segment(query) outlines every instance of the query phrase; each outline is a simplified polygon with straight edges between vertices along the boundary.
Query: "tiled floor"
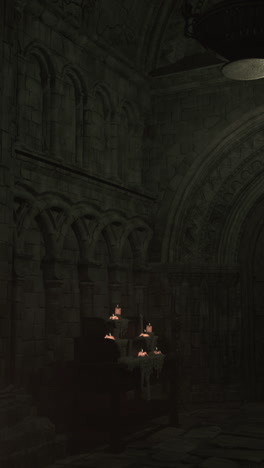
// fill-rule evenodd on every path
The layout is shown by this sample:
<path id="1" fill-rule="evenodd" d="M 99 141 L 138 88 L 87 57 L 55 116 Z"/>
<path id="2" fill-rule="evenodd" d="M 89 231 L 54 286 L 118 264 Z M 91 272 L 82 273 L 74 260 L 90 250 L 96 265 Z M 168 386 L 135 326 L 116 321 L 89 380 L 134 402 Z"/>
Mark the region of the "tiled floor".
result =
<path id="1" fill-rule="evenodd" d="M 194 408 L 190 410 L 185 410 L 180 413 L 180 426 L 176 428 L 166 426 L 150 434 L 150 428 L 127 439 L 124 451 L 118 454 L 112 454 L 104 447 L 89 453 L 67 458 L 59 461 L 48 468 L 75 468 L 79 467 L 88 468 L 198 468 L 234 468 L 238 467 L 253 468 L 264 468 L 264 404 L 248 403 L 239 408 L 236 404 L 227 406 L 213 405 L 201 408 Z M 153 428 L 159 424 L 167 422 L 163 417 L 158 420 L 153 421 Z"/>

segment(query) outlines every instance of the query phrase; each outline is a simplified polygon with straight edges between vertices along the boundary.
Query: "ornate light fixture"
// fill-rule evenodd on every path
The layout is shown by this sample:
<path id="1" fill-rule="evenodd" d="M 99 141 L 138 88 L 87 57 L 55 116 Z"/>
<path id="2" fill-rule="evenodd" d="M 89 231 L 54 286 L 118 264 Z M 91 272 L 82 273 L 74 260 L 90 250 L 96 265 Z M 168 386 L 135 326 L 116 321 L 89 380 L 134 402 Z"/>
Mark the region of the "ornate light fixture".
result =
<path id="1" fill-rule="evenodd" d="M 259 79 L 264 77 L 264 0 L 184 0 L 182 10 L 185 21 L 185 35 L 195 39 L 208 50 L 213 52 L 218 57 L 227 62 L 222 69 L 224 75 L 232 79 L 241 80 L 250 80 Z"/>

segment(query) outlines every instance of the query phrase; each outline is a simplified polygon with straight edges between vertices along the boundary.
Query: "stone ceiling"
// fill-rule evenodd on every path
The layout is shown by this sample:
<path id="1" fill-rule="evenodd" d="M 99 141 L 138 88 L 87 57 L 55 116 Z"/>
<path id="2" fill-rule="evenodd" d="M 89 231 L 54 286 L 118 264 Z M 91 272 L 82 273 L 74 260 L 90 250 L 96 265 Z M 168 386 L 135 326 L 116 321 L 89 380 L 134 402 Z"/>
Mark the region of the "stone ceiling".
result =
<path id="1" fill-rule="evenodd" d="M 215 59 L 193 40 L 184 36 L 184 21 L 181 11 L 182 0 L 41 0 L 14 0 L 21 5 L 26 3 L 33 8 L 35 4 L 63 18 L 76 30 L 92 39 L 96 43 L 100 44 L 109 49 L 115 54 L 120 56 L 134 68 L 144 73 L 148 73 L 157 69 L 166 70 L 180 70 L 209 64 Z"/>

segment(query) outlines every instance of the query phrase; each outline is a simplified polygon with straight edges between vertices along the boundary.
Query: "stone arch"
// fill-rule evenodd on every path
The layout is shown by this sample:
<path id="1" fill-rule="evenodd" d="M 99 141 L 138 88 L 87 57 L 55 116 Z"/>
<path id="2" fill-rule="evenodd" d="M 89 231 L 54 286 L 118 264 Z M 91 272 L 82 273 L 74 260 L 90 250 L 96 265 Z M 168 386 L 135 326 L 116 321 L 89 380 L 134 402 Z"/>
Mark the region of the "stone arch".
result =
<path id="1" fill-rule="evenodd" d="M 64 104 L 64 135 L 67 133 L 67 137 L 65 138 L 62 146 L 63 152 L 66 156 L 68 162 L 74 164 L 82 165 L 83 159 L 83 146 L 84 124 L 84 110 L 87 103 L 87 92 L 85 82 L 80 72 L 76 68 L 68 64 L 63 69 L 62 74 L 65 90 L 64 89 L 66 97 Z M 65 132 L 65 125 L 68 129 L 69 132 Z"/>
<path id="2" fill-rule="evenodd" d="M 71 226 L 78 241 L 80 254 L 80 258 L 84 260 L 92 260 L 90 251 L 93 240 L 94 232 L 98 223 L 99 217 L 99 211 L 97 207 L 93 205 L 87 205 L 87 202 L 79 202 L 71 207 L 67 223 L 65 226 L 65 233 Z"/>
<path id="3" fill-rule="evenodd" d="M 43 73 L 43 78 L 46 80 L 50 80 L 51 84 L 54 84 L 56 75 L 55 68 L 53 63 L 47 50 L 40 44 L 35 41 L 33 41 L 27 45 L 23 52 L 23 56 L 26 57 L 30 55 L 34 55 L 38 61 L 40 65 L 42 73 Z"/>
<path id="4" fill-rule="evenodd" d="M 86 83 L 81 71 L 75 66 L 70 64 L 67 64 L 63 67 L 62 72 L 62 78 L 65 79 L 66 75 L 70 77 L 74 85 L 76 96 L 79 99 L 83 98 L 83 101 L 84 107 L 87 103 L 87 99 L 88 93 Z"/>
<path id="5" fill-rule="evenodd" d="M 37 193 L 30 187 L 24 183 L 16 184 L 14 194 L 14 221 L 16 228 L 14 231 L 14 249 L 15 255 L 21 255 L 24 250 L 25 234 L 27 229 L 29 228 L 34 217 Z"/>
<path id="6" fill-rule="evenodd" d="M 55 84 L 55 70 L 52 62 L 45 48 L 35 42 L 31 42 L 24 50 L 20 58 L 18 74 L 18 113 L 17 132 L 20 143 L 38 151 L 49 151 L 51 142 L 51 133 L 50 129 L 51 117 L 50 113 L 51 105 L 51 94 Z"/>
<path id="7" fill-rule="evenodd" d="M 105 240 L 107 246 L 109 257 L 111 263 L 115 263 L 119 261 L 119 246 L 120 238 L 122 234 L 126 220 L 122 213 L 115 211 L 108 211 L 103 214 L 100 218 L 98 223 L 94 231 L 93 238 L 93 242 L 92 253 L 94 253 L 94 250 L 98 241 L 99 236 L 102 234 Z"/>
<path id="8" fill-rule="evenodd" d="M 126 119 L 132 131 L 134 132 L 140 119 L 140 116 L 139 111 L 137 107 L 132 101 L 124 99 L 120 104 L 120 108 L 119 106 L 121 116 L 123 115 Z"/>
<path id="9" fill-rule="evenodd" d="M 160 50 L 163 42 L 164 35 L 174 9 L 177 8 L 179 2 L 174 0 L 168 0 L 167 2 L 163 2 L 157 5 L 151 15 L 147 19 L 144 23 L 145 29 L 145 38 L 143 46 L 140 50 L 139 60 L 144 69 L 149 72 L 153 70 L 157 67 Z"/>
<path id="10" fill-rule="evenodd" d="M 263 185 L 264 183 L 264 166 L 262 162 L 262 154 L 258 153 L 259 159 L 256 158 L 251 164 L 248 173 L 248 179 L 245 183 L 235 195 L 235 202 L 230 210 L 228 204 L 226 207 L 226 217 L 221 234 L 221 236 L 217 241 L 217 246 L 218 246 L 216 259 L 218 263 L 223 265 L 229 263 L 234 264 L 238 264 L 240 260 L 241 250 L 241 239 L 248 223 L 248 220 L 257 205 L 264 195 Z"/>
<path id="11" fill-rule="evenodd" d="M 18 184 L 15 193 L 15 199 L 22 202 L 18 208 L 20 211 L 20 219 L 17 219 L 19 229 L 17 232 L 17 236 L 15 239 L 15 250 L 18 252 L 23 252 L 26 230 L 29 229 L 34 219 L 36 219 L 45 243 L 46 252 L 51 256 L 58 256 L 62 246 L 62 242 L 63 234 L 67 226 L 67 219 L 69 215 L 69 204 L 68 200 L 55 193 L 50 192 L 37 194 L 34 190 L 24 184 Z M 53 209 L 57 210 L 57 214 L 51 212 Z"/>
<path id="12" fill-rule="evenodd" d="M 220 191 L 221 187 L 234 172 L 241 170 L 247 158 L 252 159 L 254 154 L 263 147 L 264 133 L 264 114 L 262 108 L 253 114 L 244 116 L 242 125 L 234 125 L 226 130 L 220 138 L 213 142 L 205 155 L 194 163 L 188 173 L 182 181 L 174 197 L 171 201 L 170 212 L 168 217 L 162 244 L 162 260 L 166 262 L 185 261 L 189 258 L 199 260 L 199 239 L 202 229 L 204 213 L 208 213 L 209 207 L 213 205 L 214 196 Z M 169 191 L 175 190 L 176 179 L 171 181 Z M 179 177 L 176 181 L 179 185 Z"/>
<path id="13" fill-rule="evenodd" d="M 131 183 L 136 185 L 140 183 L 141 179 L 141 156 L 142 136 L 143 126 L 140 117 L 139 111 L 135 104 L 125 99 L 120 106 L 120 135 L 119 139 L 120 161 L 118 175 L 120 179 L 124 178 L 126 182 Z"/>
<path id="14" fill-rule="evenodd" d="M 52 250 L 50 250 L 52 256 L 59 258 L 62 252 L 64 239 L 67 231 L 69 213 L 70 211 L 70 203 L 66 198 L 62 197 L 56 193 L 50 192 L 39 194 L 38 201 L 36 209 L 38 210 L 35 216 L 42 227 L 46 242 L 48 242 Z"/>
<path id="15" fill-rule="evenodd" d="M 115 105 L 113 99 L 111 95 L 111 92 L 106 83 L 99 82 L 94 85 L 92 92 L 92 96 L 96 99 L 96 96 L 99 96 L 102 101 L 104 113 L 105 120 L 111 120 L 113 116 L 115 108 Z"/>
<path id="16" fill-rule="evenodd" d="M 133 257 L 134 263 L 144 264 L 146 262 L 149 244 L 153 234 L 151 229 L 146 222 L 139 218 L 132 218 L 127 221 L 120 241 L 119 251 L 120 249 L 120 256 L 121 258 L 125 242 L 128 240 L 130 244 L 133 253 Z"/>
<path id="17" fill-rule="evenodd" d="M 111 150 L 113 129 L 112 123 L 114 114 L 114 104 L 110 90 L 105 83 L 98 82 L 93 86 L 91 94 L 91 102 L 89 112 L 89 125 L 87 122 L 86 130 L 88 138 L 87 143 L 87 154 L 89 154 L 90 163 L 89 165 L 87 160 L 87 165 L 91 166 L 91 162 L 96 172 L 109 176 L 113 173 L 112 167 L 113 165 L 113 155 Z"/>

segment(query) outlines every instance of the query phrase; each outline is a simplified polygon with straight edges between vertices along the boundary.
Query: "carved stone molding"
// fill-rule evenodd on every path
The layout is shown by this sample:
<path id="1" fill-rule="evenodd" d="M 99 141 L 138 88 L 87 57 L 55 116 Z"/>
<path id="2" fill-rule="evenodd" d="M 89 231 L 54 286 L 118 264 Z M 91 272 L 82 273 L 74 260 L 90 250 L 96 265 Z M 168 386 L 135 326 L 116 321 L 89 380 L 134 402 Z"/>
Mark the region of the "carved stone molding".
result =
<path id="1" fill-rule="evenodd" d="M 262 138 L 259 138 L 260 131 L 257 135 L 253 135 L 223 157 L 221 161 L 210 174 L 206 174 L 203 180 L 199 181 L 199 187 L 196 187 L 190 195 L 188 208 L 186 207 L 186 215 L 180 241 L 181 246 L 178 249 L 181 261 L 187 262 L 191 260 L 197 259 L 209 261 L 212 260 L 217 248 L 217 236 L 221 235 L 221 231 L 225 220 L 232 204 L 236 203 L 236 198 L 240 192 L 260 171 L 263 167 L 263 161 L 261 157 L 263 150 L 263 143 Z"/>
<path id="2" fill-rule="evenodd" d="M 232 206 L 240 202 L 236 202 L 241 191 L 258 177 L 264 166 L 262 155 L 263 150 L 260 150 L 255 154 L 248 157 L 224 182 L 222 186 L 213 199 L 208 210 L 201 226 L 198 250 L 201 254 L 203 258 L 209 259 L 215 253 L 222 234 L 225 223 Z"/>

